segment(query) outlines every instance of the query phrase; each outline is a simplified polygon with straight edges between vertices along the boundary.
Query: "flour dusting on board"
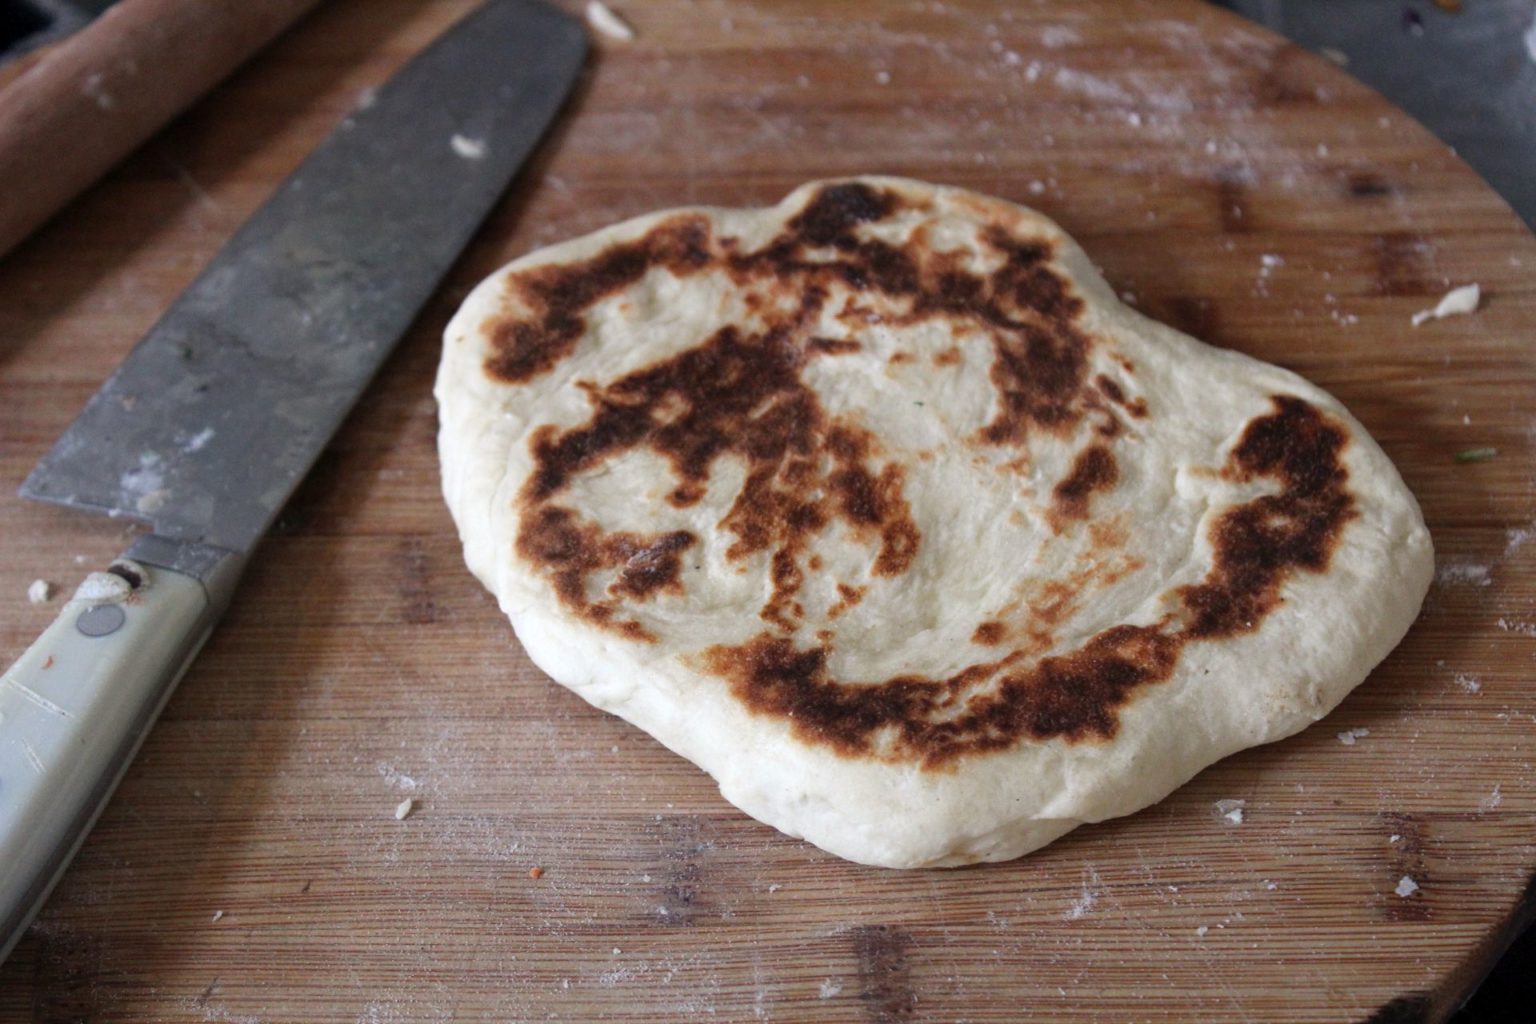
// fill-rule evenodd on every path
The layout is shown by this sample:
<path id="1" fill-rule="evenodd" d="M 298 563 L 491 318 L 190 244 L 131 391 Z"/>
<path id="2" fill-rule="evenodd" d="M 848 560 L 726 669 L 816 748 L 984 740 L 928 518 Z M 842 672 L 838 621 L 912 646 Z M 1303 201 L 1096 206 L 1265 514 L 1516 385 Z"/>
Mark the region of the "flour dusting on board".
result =
<path id="1" fill-rule="evenodd" d="M 1462 586 L 1485 587 L 1491 585 L 1490 567 L 1485 564 L 1476 563 L 1463 559 L 1447 559 L 1436 568 L 1435 583 L 1440 586 Z"/>
<path id="2" fill-rule="evenodd" d="M 1082 918 L 1094 908 L 1099 894 L 1097 890 L 1103 884 L 1095 868 L 1088 868 L 1080 896 L 1073 901 L 1067 910 L 1062 916 L 1064 920 L 1077 920 Z"/>
<path id="3" fill-rule="evenodd" d="M 381 762 L 377 766 L 377 771 L 385 780 L 388 785 L 404 793 L 416 792 L 419 787 L 418 781 L 414 778 L 399 771 L 391 765 Z"/>

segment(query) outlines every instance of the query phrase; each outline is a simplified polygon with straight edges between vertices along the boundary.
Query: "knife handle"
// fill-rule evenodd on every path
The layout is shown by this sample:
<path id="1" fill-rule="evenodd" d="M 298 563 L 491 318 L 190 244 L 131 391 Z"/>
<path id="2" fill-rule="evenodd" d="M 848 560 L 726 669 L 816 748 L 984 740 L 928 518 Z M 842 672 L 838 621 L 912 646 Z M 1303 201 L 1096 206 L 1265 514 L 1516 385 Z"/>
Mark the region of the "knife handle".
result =
<path id="1" fill-rule="evenodd" d="M 91 573 L 40 637 L 0 678 L 0 961 L 4 960 L 50 892 L 107 801 L 158 714 L 225 607 L 244 559 L 221 549 L 144 536 L 105 572 Z"/>

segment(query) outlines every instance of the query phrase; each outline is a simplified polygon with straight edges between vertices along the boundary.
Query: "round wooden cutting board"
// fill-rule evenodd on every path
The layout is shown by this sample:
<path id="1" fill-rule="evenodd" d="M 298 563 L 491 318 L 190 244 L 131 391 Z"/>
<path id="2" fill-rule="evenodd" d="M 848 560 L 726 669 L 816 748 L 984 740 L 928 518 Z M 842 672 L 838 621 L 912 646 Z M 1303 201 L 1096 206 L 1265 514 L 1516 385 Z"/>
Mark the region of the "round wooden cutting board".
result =
<path id="1" fill-rule="evenodd" d="M 52 901 L 0 974 L 0 1021 L 220 1022 L 593 1021 L 1421 1021 L 1447 1016 L 1530 909 L 1536 854 L 1536 534 L 1532 458 L 1536 442 L 1536 240 L 1480 180 L 1428 133 L 1337 68 L 1196 0 L 1058 3 L 634 1 L 617 5 L 639 33 L 631 44 L 603 38 L 564 119 L 392 360 L 262 548 L 227 620 L 192 670 Z M 888 172 L 966 186 L 1039 207 L 1080 240 L 1128 302 L 1197 336 L 1295 369 L 1337 394 L 1380 440 L 1422 502 L 1438 549 L 1439 577 L 1409 638 L 1333 715 L 1298 737 L 1226 760 L 1144 813 L 1080 830 L 1022 861 L 956 871 L 891 872 L 848 864 L 745 818 L 721 800 L 709 778 L 624 723 L 595 711 L 533 669 L 492 601 L 468 574 L 438 488 L 431 383 L 443 324 L 471 284 L 516 254 L 638 213 L 685 203 L 766 204 L 807 178 Z M 123 546 L 122 526 L 20 502 L 14 487 L 133 343 L 250 212 L 355 101 L 471 5 L 459 0 L 338 0 L 327 4 L 0 264 L 1 656 L 15 657 L 58 608 L 26 603 L 34 577 L 65 590 Z M 1477 314 L 1409 327 L 1412 314 L 1469 281 L 1486 296 Z M 1458 452 L 1497 448 L 1488 461 L 1457 461 Z"/>

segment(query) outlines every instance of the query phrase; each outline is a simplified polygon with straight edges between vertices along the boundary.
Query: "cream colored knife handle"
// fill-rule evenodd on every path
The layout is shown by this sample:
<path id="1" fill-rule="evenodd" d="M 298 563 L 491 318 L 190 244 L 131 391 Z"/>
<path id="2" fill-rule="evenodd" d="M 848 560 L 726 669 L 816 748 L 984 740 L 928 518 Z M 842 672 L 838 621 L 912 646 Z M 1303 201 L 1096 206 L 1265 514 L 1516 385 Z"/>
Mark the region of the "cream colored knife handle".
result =
<path id="1" fill-rule="evenodd" d="M 154 536 L 141 538 L 106 572 L 91 573 L 64 606 L 58 618 L 0 679 L 0 961 L 7 955 L 46 898 L 113 791 L 154 720 L 221 613 L 240 570 L 242 558 L 218 549 L 172 542 Z"/>

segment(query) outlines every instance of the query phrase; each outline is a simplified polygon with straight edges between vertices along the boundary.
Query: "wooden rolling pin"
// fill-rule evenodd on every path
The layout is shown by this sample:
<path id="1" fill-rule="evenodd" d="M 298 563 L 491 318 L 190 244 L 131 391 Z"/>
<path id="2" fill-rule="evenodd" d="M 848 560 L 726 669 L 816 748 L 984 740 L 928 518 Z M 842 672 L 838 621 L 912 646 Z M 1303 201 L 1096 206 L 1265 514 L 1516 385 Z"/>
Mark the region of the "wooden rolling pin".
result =
<path id="1" fill-rule="evenodd" d="M 6 252 L 68 201 L 315 4 L 318 0 L 121 0 L 89 25 L 62 41 L 0 71 L 0 255 Z"/>

